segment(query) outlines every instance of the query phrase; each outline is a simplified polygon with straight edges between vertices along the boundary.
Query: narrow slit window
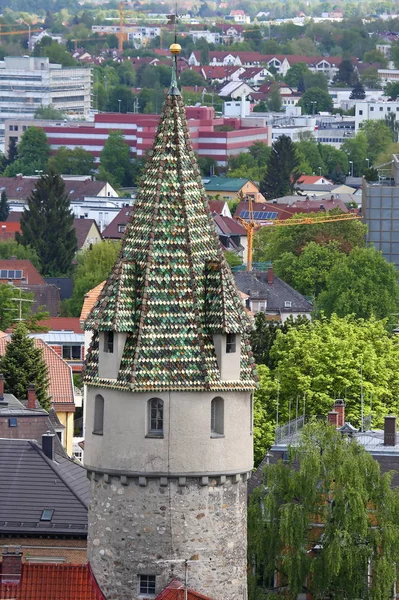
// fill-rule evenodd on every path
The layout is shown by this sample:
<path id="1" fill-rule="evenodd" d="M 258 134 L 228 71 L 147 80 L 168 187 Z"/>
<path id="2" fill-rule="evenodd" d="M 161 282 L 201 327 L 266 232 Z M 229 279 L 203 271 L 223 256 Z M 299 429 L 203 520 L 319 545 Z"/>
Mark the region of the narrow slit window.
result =
<path id="1" fill-rule="evenodd" d="M 100 395 L 96 395 L 95 399 L 94 414 L 94 420 L 93 433 L 99 435 L 103 435 L 104 417 L 104 398 Z"/>
<path id="2" fill-rule="evenodd" d="M 228 333 L 226 337 L 226 353 L 235 353 L 236 351 L 236 334 Z"/>
<path id="3" fill-rule="evenodd" d="M 114 332 L 112 331 L 105 331 L 104 336 L 104 352 L 107 353 L 113 353 L 114 351 Z"/>
<path id="4" fill-rule="evenodd" d="M 212 399 L 211 406 L 211 436 L 215 436 L 215 437 L 224 435 L 224 401 L 222 397 L 217 397 Z"/>
<path id="5" fill-rule="evenodd" d="M 153 398 L 148 401 L 148 433 L 154 435 L 162 436 L 164 426 L 163 422 L 164 418 L 163 414 L 164 412 L 164 405 L 163 400 L 157 398 Z"/>

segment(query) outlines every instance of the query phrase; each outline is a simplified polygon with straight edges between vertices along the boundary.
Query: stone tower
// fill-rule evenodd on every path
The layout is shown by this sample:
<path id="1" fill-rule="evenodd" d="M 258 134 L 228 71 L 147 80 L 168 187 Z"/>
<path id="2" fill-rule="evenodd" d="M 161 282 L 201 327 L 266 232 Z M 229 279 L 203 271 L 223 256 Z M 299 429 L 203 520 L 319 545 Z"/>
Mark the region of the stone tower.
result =
<path id="1" fill-rule="evenodd" d="M 91 483 L 92 502 L 89 513 L 88 559 L 107 600 L 134 600 L 154 597 L 176 576 L 195 590 L 217 600 L 242 600 L 246 598 L 246 519 L 247 479 L 253 464 L 252 422 L 252 392 L 255 386 L 254 364 L 248 341 L 248 320 L 218 239 L 193 149 L 182 99 L 173 75 L 150 157 L 146 165 L 135 207 L 125 232 L 120 254 L 111 274 L 85 325 L 94 332 L 85 367 L 87 394 L 85 461 Z"/>

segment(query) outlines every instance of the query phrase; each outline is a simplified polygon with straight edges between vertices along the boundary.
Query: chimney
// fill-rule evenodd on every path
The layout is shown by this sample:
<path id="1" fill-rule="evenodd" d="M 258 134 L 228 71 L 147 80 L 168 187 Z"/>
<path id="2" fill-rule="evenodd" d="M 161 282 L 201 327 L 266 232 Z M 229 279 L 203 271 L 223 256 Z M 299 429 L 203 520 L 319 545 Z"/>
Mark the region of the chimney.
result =
<path id="1" fill-rule="evenodd" d="M 345 423 L 345 404 L 344 400 L 340 399 L 339 399 L 335 401 L 334 406 L 334 412 L 335 410 L 338 414 L 337 425 L 338 428 L 343 426 Z"/>
<path id="2" fill-rule="evenodd" d="M 386 416 L 384 420 L 384 446 L 396 446 L 396 416 Z"/>
<path id="3" fill-rule="evenodd" d="M 28 387 L 28 395 L 27 408 L 30 409 L 36 409 L 36 395 L 35 386 L 31 383 Z"/>
<path id="4" fill-rule="evenodd" d="M 273 284 L 274 280 L 273 266 L 269 266 L 268 268 L 267 275 L 267 283 L 269 284 Z"/>
<path id="5" fill-rule="evenodd" d="M 51 460 L 54 460 L 54 434 L 53 434 L 49 431 L 47 431 L 47 433 L 42 435 L 42 450 L 45 455 Z"/>
<path id="6" fill-rule="evenodd" d="M 327 416 L 328 423 L 329 423 L 335 427 L 336 429 L 338 426 L 338 413 L 335 411 L 330 411 Z"/>
<path id="7" fill-rule="evenodd" d="M 5 546 L 2 557 L 1 572 L 1 583 L 19 583 L 21 579 L 22 565 L 22 555 L 20 547 Z"/>

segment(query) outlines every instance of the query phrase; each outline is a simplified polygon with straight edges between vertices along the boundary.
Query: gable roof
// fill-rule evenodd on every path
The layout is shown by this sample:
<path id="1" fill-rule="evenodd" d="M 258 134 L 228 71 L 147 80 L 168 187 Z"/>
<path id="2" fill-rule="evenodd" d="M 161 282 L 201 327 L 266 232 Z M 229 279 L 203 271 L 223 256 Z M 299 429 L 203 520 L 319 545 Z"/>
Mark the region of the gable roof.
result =
<path id="1" fill-rule="evenodd" d="M 222 234 L 229 235 L 234 235 L 247 236 L 247 233 L 244 227 L 236 220 L 232 218 L 220 215 L 215 215 L 214 220 L 217 226 L 220 230 Z"/>
<path id="2" fill-rule="evenodd" d="M 215 176 L 202 179 L 206 191 L 224 191 L 239 192 L 247 182 L 253 183 L 250 179 L 244 178 L 240 178 L 220 177 Z"/>
<path id="3" fill-rule="evenodd" d="M 0 583 L 0 595 L 2 600 L 106 600 L 103 595 L 88 565 L 79 565 L 61 564 L 57 565 L 23 563 L 20 583 Z"/>
<path id="4" fill-rule="evenodd" d="M 24 284 L 40 284 L 44 286 L 45 282 L 43 278 L 31 262 L 30 260 L 22 259 L 0 259 L 0 270 L 22 270 L 22 277 L 25 278 Z M 22 283 L 22 280 L 13 280 L 14 284 L 17 285 Z"/>
<path id="5" fill-rule="evenodd" d="M 93 288 L 86 293 L 84 297 L 84 300 L 80 316 L 80 323 L 82 324 L 86 319 L 96 303 L 106 282 L 104 281 Z"/>
<path id="6" fill-rule="evenodd" d="M 251 325 L 236 289 L 233 278 L 218 239 L 191 140 L 183 102 L 172 69 L 172 83 L 165 100 L 155 140 L 141 180 L 141 186 L 123 240 L 120 254 L 95 306 L 86 320 L 85 328 L 95 332 L 86 358 L 85 384 L 138 392 L 159 391 L 252 390 L 255 385 L 255 373 L 247 337 Z M 212 336 L 227 333 L 240 333 L 242 338 L 240 380 L 232 381 L 222 380 Z M 98 369 L 99 332 L 110 330 L 127 334 L 117 379 L 100 379 Z"/>
<path id="7" fill-rule="evenodd" d="M 87 515 L 89 495 L 89 486 L 85 469 L 80 465 L 67 458 L 55 455 L 55 460 L 50 460 L 44 453 L 36 441 L 15 439 L 0 439 L 0 479 L 1 483 L 0 528 L 1 533 L 27 533 L 60 535 L 61 534 L 87 536 Z M 50 521 L 41 520 L 43 509 L 55 510 Z"/>
<path id="8" fill-rule="evenodd" d="M 170 583 L 156 598 L 155 600 L 213 600 L 209 597 L 194 591 L 188 588 L 186 594 L 185 585 L 176 578 L 170 582 Z"/>
<path id="9" fill-rule="evenodd" d="M 294 313 L 296 312 L 309 313 L 313 310 L 312 304 L 301 294 L 277 276 L 273 274 L 273 283 L 268 283 L 268 276 L 267 272 L 256 272 L 238 271 L 234 274 L 238 289 L 249 295 L 251 299 L 267 299 L 267 312 L 271 311 L 281 313 Z M 286 301 L 291 302 L 291 306 L 287 307 L 284 305 Z"/>
<path id="10" fill-rule="evenodd" d="M 49 375 L 49 382 L 48 393 L 51 399 L 52 404 L 56 410 L 61 410 L 61 407 L 73 411 L 75 407 L 74 402 L 74 392 L 71 367 L 47 344 L 39 338 L 33 338 L 36 347 L 42 348 L 43 356 L 47 366 Z M 6 345 L 11 339 L 11 335 L 6 335 L 0 338 L 0 356 L 4 355 L 6 349 Z"/>
<path id="11" fill-rule="evenodd" d="M 80 324 L 80 319 L 77 317 L 53 317 L 55 318 L 46 319 L 37 323 L 41 326 L 46 327 L 51 331 L 70 331 L 81 334 L 83 331 Z"/>
<path id="12" fill-rule="evenodd" d="M 13 239 L 15 238 L 15 233 L 17 232 L 21 232 L 20 224 L 19 222 L 7 221 L 3 221 L 5 222 L 0 222 L 0 240 L 4 240 Z"/>
<path id="13" fill-rule="evenodd" d="M 37 177 L 24 177 L 19 176 L 15 177 L 0 177 L 0 191 L 5 190 L 9 200 L 16 200 L 25 201 L 36 187 Z M 66 192 L 71 201 L 83 200 L 85 196 L 98 196 L 103 189 L 106 183 L 102 181 L 91 180 L 89 176 L 87 180 L 64 180 Z"/>
<path id="14" fill-rule="evenodd" d="M 74 227 L 76 234 L 78 246 L 78 249 L 81 249 L 86 241 L 88 235 L 93 224 L 97 230 L 99 236 L 101 239 L 101 234 L 98 228 L 97 223 L 95 219 L 90 219 L 86 218 L 82 219 L 74 219 Z"/>
<path id="15" fill-rule="evenodd" d="M 301 176 L 297 183 L 303 185 L 320 183 L 318 184 L 323 185 L 334 185 L 332 181 L 328 180 L 326 177 L 319 175 L 320 176 L 314 175 L 301 175 Z"/>
<path id="16" fill-rule="evenodd" d="M 134 209 L 134 206 L 130 206 L 126 207 L 123 207 L 119 212 L 104 230 L 102 233 L 103 239 L 121 239 L 124 233 L 118 230 L 120 226 L 126 226 L 129 220 L 130 215 Z"/>
<path id="17" fill-rule="evenodd" d="M 221 215 L 224 209 L 226 202 L 224 201 L 210 199 L 208 202 L 210 210 L 212 214 L 214 213 L 218 215 Z"/>

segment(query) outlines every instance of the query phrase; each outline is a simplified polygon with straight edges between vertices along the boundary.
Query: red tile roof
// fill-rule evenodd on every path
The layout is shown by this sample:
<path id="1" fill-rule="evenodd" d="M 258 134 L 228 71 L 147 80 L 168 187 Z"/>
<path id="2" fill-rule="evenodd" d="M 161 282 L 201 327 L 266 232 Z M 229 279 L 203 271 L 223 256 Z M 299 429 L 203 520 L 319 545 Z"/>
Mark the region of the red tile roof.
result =
<path id="1" fill-rule="evenodd" d="M 48 393 L 51 398 L 51 401 L 56 411 L 65 408 L 66 411 L 73 412 L 75 408 L 74 401 L 74 395 L 72 373 L 70 366 L 47 344 L 39 338 L 34 338 L 35 346 L 42 349 L 44 359 L 48 368 L 49 376 L 49 384 Z M 10 341 L 11 335 L 0 337 L 0 356 L 4 355 L 6 348 L 6 344 Z"/>
<path id="2" fill-rule="evenodd" d="M 14 239 L 15 237 L 15 233 L 21 231 L 19 222 L 9 222 L 5 221 L 7 222 L 0 222 L 0 240 L 5 240 Z"/>
<path id="3" fill-rule="evenodd" d="M 94 288 L 88 291 L 85 295 L 80 317 L 80 322 L 83 324 L 92 309 L 97 301 L 106 282 L 104 281 L 98 285 Z"/>
<path id="4" fill-rule="evenodd" d="M 22 276 L 26 279 L 23 283 L 32 284 L 40 284 L 44 286 L 45 282 L 43 278 L 37 270 L 29 260 L 21 259 L 17 259 L 13 260 L 11 259 L 9 260 L 0 260 L 0 270 L 22 270 Z M 13 280 L 13 283 L 18 286 L 22 284 L 22 281 L 23 280 Z M 0 279 L 0 283 L 7 282 L 7 279 L 3 280 Z"/>
<path id="5" fill-rule="evenodd" d="M 299 178 L 298 183 L 303 184 L 314 184 L 320 182 L 321 179 L 323 179 L 325 184 L 328 185 L 333 185 L 333 182 L 329 180 L 323 176 L 319 175 L 301 175 L 300 180 Z"/>
<path id="6" fill-rule="evenodd" d="M 72 331 L 75 333 L 84 333 L 80 325 L 80 319 L 77 317 L 54 317 L 44 320 L 40 321 L 38 324 L 47 328 L 52 331 Z"/>
<path id="7" fill-rule="evenodd" d="M 185 595 L 185 589 L 183 584 L 178 579 L 174 579 L 156 598 L 155 600 L 185 600 L 187 597 L 187 600 L 213 600 L 209 597 L 194 591 L 190 589 L 187 590 L 187 595 Z"/>
<path id="8" fill-rule="evenodd" d="M 17 583 L 0 583 L 0 594 L 1 600 L 106 600 L 102 593 L 88 565 L 73 565 L 65 564 L 57 565 L 24 563 L 22 567 L 21 581 Z"/>

